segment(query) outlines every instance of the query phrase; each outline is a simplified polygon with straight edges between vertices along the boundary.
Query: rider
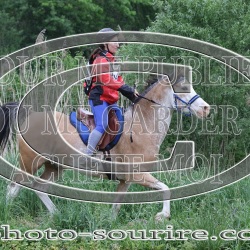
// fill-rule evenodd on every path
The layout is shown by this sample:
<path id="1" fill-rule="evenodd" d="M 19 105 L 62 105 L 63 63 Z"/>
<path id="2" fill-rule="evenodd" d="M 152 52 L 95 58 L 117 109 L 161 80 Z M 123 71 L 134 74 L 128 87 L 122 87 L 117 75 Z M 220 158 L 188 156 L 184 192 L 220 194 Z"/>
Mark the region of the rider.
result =
<path id="1" fill-rule="evenodd" d="M 101 44 L 98 48 L 94 50 L 90 56 L 89 60 L 89 64 L 92 64 L 92 75 L 97 75 L 92 77 L 92 86 L 89 95 L 89 104 L 94 115 L 95 122 L 96 126 L 89 136 L 86 154 L 93 155 L 97 145 L 106 129 L 108 125 L 108 106 L 114 104 L 118 101 L 119 97 L 118 91 L 123 95 L 132 101 L 140 94 L 137 91 L 128 85 L 124 83 L 123 78 L 112 70 L 111 63 L 115 61 L 115 55 L 119 47 L 118 38 L 118 34 L 113 29 L 109 28 L 104 28 L 99 31 L 101 41 L 110 41 L 107 43 Z"/>

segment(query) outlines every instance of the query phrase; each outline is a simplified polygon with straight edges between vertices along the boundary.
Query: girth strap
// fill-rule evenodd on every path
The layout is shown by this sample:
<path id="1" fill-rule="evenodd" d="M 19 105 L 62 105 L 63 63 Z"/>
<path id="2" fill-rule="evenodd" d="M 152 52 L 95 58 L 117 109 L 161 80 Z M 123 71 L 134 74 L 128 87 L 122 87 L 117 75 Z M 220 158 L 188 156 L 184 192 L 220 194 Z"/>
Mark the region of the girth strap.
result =
<path id="1" fill-rule="evenodd" d="M 111 154 L 110 156 L 110 151 L 103 151 L 103 160 L 110 161 L 112 161 Z M 118 180 L 118 179 L 114 173 L 105 173 L 107 176 L 109 180 Z M 104 163 L 103 167 L 104 165 L 104 171 L 107 171 L 107 169 Z"/>

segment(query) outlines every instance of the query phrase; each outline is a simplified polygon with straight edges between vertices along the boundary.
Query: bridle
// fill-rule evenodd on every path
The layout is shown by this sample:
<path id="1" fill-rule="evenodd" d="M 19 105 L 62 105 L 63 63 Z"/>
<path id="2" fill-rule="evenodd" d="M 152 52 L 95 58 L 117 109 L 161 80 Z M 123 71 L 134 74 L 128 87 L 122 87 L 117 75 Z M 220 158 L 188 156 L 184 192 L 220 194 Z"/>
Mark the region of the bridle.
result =
<path id="1" fill-rule="evenodd" d="M 173 94 L 174 100 L 174 107 L 168 107 L 153 100 L 140 95 L 138 97 L 142 99 L 144 99 L 154 104 L 167 108 L 177 110 L 178 112 L 182 112 L 183 109 L 186 108 L 190 111 L 187 114 L 185 111 L 184 115 L 187 116 L 191 116 L 192 114 L 191 110 L 191 106 L 200 96 L 197 94 L 192 97 L 188 102 L 185 101 L 176 94 L 175 93 Z M 178 101 L 185 105 L 183 106 L 182 104 L 180 108 L 178 105 Z"/>
<path id="2" fill-rule="evenodd" d="M 130 141 L 133 142 L 132 133 L 132 126 L 134 118 L 134 106 L 140 99 L 144 99 L 152 103 L 160 106 L 165 108 L 177 110 L 177 111 L 182 113 L 186 116 L 191 116 L 192 114 L 191 110 L 191 106 L 200 96 L 197 94 L 192 97 L 188 102 L 185 101 L 176 94 L 175 93 L 173 94 L 174 100 L 174 107 L 169 107 L 163 104 L 161 104 L 157 102 L 142 95 L 138 95 L 138 98 L 133 102 L 132 107 L 132 122 L 130 128 Z M 184 108 L 182 104 L 181 107 L 178 107 L 178 101 L 180 101 L 183 105 L 184 103 Z M 186 108 L 187 108 L 189 112 L 187 113 L 185 112 L 184 114 L 183 109 Z"/>
<path id="3" fill-rule="evenodd" d="M 190 116 L 192 115 L 191 108 L 192 103 L 194 103 L 200 96 L 197 94 L 191 98 L 188 102 L 185 101 L 176 94 L 174 93 L 173 95 L 174 99 L 175 107 L 169 107 L 165 105 L 159 103 L 151 99 L 145 97 L 141 95 L 138 95 L 138 99 L 144 99 L 152 103 L 160 106 L 165 108 L 177 110 L 177 111 L 182 113 L 186 116 Z M 137 99 L 132 105 L 132 122 L 130 128 L 130 141 L 133 142 L 132 133 L 132 127 L 134 119 L 134 104 L 139 101 Z M 181 107 L 178 107 L 178 101 L 179 101 L 184 104 L 186 105 Z M 186 108 L 190 111 L 187 113 L 185 111 L 185 113 L 181 111 L 185 108 Z"/>
<path id="4" fill-rule="evenodd" d="M 197 94 L 191 98 L 188 102 L 185 101 L 176 94 L 175 93 L 173 94 L 174 98 L 175 108 L 178 112 L 182 112 L 185 116 L 190 116 L 192 115 L 191 108 L 192 103 L 193 103 L 199 98 L 201 97 Z M 190 111 L 188 113 L 184 113 L 181 111 L 185 108 L 186 108 Z M 183 106 L 179 107 L 178 106 L 178 101 L 179 101 L 184 104 L 184 108 Z"/>

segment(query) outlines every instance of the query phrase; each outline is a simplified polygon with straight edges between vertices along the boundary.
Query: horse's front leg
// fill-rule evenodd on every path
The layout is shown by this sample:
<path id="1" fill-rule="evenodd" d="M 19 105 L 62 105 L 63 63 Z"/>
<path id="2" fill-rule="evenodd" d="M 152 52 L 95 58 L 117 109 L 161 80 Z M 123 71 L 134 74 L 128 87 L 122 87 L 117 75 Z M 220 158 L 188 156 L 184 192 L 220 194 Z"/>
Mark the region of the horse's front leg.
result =
<path id="1" fill-rule="evenodd" d="M 161 182 L 150 174 L 148 173 L 145 173 L 141 174 L 134 174 L 126 177 L 127 180 L 128 181 L 126 182 L 139 184 L 143 186 L 163 191 L 163 207 L 162 211 L 156 214 L 155 218 L 158 222 L 159 221 L 165 218 L 168 219 L 170 218 L 170 190 L 168 186 Z"/>
<path id="2" fill-rule="evenodd" d="M 115 200 L 114 199 L 114 203 L 112 209 L 112 216 L 114 220 L 116 218 L 118 213 L 120 209 L 122 204 L 121 203 L 126 193 L 124 192 L 127 192 L 130 185 L 130 183 L 128 183 L 124 180 L 120 180 L 120 183 L 119 183 L 117 188 L 117 192 L 122 192 L 118 194 L 117 195 L 117 196 Z"/>
<path id="3" fill-rule="evenodd" d="M 165 218 L 169 219 L 170 217 L 170 191 L 168 186 L 158 180 L 150 186 L 153 188 L 159 190 L 163 190 L 163 207 L 162 211 L 156 214 L 155 218 L 158 222 L 159 221 Z"/>

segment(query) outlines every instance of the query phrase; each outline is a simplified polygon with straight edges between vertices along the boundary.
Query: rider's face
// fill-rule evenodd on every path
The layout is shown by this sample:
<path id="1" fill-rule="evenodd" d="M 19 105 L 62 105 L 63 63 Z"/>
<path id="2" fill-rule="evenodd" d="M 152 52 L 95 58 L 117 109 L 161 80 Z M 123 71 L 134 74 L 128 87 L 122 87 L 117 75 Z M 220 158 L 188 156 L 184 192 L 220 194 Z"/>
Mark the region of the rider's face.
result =
<path id="1" fill-rule="evenodd" d="M 118 39 L 119 38 L 115 37 L 111 39 L 110 42 L 111 43 L 106 44 L 107 50 L 113 54 L 115 54 L 117 51 L 119 47 Z"/>

